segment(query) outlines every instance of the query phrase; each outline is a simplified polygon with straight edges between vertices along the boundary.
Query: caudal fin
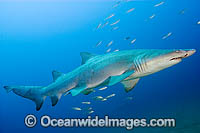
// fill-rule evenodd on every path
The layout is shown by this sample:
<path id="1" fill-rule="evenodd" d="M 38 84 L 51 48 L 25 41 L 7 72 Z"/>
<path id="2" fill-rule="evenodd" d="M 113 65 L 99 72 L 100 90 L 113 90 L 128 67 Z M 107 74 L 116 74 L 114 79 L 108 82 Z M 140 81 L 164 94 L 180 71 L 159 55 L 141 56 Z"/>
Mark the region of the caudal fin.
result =
<path id="1" fill-rule="evenodd" d="M 40 86 L 4 86 L 4 88 L 5 88 L 7 92 L 13 91 L 16 94 L 23 97 L 31 100 L 35 102 L 36 106 L 36 110 L 39 111 L 42 106 L 44 101 L 46 97 L 47 96 L 42 95 L 42 88 L 44 87 Z"/>

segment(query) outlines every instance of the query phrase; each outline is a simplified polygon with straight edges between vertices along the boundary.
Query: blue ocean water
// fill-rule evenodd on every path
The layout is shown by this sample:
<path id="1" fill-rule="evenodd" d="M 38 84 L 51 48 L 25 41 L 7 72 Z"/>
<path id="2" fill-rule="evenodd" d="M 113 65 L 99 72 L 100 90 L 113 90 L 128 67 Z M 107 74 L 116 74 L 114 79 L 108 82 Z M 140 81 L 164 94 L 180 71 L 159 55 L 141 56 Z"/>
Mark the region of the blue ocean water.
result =
<path id="1" fill-rule="evenodd" d="M 155 0 L 143 0 L 125 2 L 121 2 L 119 7 L 113 8 L 117 1 L 102 1 L 98 0 L 88 1 L 42 1 L 26 1 L 10 0 L 0 2 L 0 94 L 1 105 L 0 106 L 0 133 L 19 132 L 90 132 L 159 132 L 181 132 L 196 133 L 200 132 L 200 104 L 199 69 L 200 27 L 197 23 L 200 19 L 200 13 L 199 9 L 200 1 L 196 0 L 165 0 L 163 5 L 156 7 L 153 6 L 163 1 Z M 84 51 L 99 54 L 104 54 L 108 48 L 106 45 L 113 40 L 113 44 L 109 48 L 113 51 L 117 49 L 121 50 L 136 49 L 157 49 L 194 48 L 198 51 L 192 56 L 182 61 L 181 63 L 157 73 L 148 76 L 141 79 L 133 91 L 126 93 L 120 84 L 115 85 L 103 91 L 97 91 L 87 96 L 81 94 L 77 96 L 73 97 L 71 95 L 63 96 L 55 107 L 51 107 L 51 102 L 48 97 L 40 111 L 35 111 L 35 104 L 31 101 L 18 96 L 13 93 L 7 94 L 3 87 L 5 85 L 38 85 L 45 86 L 52 82 L 51 70 L 57 70 L 66 74 L 79 66 L 81 62 L 80 53 Z M 176 118 L 176 128 L 138 128 L 129 131 L 124 128 L 43 128 L 39 124 L 32 128 L 27 128 L 24 124 L 24 119 L 27 114 L 33 114 L 39 118 L 44 115 L 48 115 L 57 118 L 84 118 L 88 115 L 80 111 L 72 110 L 72 107 L 92 107 L 94 112 L 91 116 L 97 115 L 101 117 L 107 116 L 115 118 Z M 117 30 L 112 31 L 111 26 L 107 25 L 103 28 L 95 30 L 99 23 L 107 23 L 104 19 L 114 13 L 116 15 L 109 19 L 109 24 L 113 23 L 120 19 Z M 98 95 L 106 96 L 114 93 L 117 95 L 104 102 L 95 101 L 91 98 Z M 84 105 L 80 103 L 83 101 L 91 101 L 92 105 Z M 171 32 L 173 34 L 165 39 L 161 38 Z M 136 8 L 132 12 L 126 13 L 130 8 Z M 96 44 L 102 40 L 102 44 L 96 48 Z M 136 38 L 134 45 L 129 42 Z M 127 97 L 133 97 L 133 100 L 126 100 Z M 153 14 L 155 14 L 155 18 L 149 19 Z M 129 41 L 124 39 L 130 37 Z"/>

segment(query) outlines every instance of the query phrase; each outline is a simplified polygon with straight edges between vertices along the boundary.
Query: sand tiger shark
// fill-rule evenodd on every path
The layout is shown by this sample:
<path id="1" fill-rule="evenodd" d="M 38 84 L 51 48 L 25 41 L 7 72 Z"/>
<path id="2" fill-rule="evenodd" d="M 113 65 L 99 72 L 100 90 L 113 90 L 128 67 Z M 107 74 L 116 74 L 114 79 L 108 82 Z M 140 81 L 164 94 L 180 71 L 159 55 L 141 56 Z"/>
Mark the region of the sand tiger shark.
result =
<path id="1" fill-rule="evenodd" d="M 111 86 L 116 84 L 120 82 L 124 86 L 126 93 L 132 90 L 138 82 L 140 78 L 154 73 L 174 65 L 180 62 L 185 58 L 190 56 L 195 53 L 196 50 L 192 49 L 181 49 L 176 50 L 164 49 L 138 49 L 132 50 L 120 51 L 109 53 L 102 55 L 98 55 L 85 52 L 81 52 L 82 62 L 81 66 L 70 72 L 66 74 L 56 71 L 52 71 L 53 78 L 53 82 L 47 86 L 4 86 L 7 92 L 13 91 L 16 94 L 25 98 L 27 98 L 35 102 L 37 112 L 41 108 L 44 101 L 47 96 L 51 97 L 52 106 L 55 106 L 63 94 L 67 93 L 75 96 L 81 93 L 87 95 L 95 90 L 92 89 L 103 86 Z"/>

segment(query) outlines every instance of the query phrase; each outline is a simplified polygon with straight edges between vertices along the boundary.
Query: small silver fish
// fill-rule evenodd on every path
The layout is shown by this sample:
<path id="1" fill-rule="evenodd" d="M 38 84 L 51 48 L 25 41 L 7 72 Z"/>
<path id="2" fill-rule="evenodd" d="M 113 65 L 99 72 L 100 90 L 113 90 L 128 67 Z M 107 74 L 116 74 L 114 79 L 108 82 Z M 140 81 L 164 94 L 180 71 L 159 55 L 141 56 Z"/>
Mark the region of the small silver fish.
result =
<path id="1" fill-rule="evenodd" d="M 162 39 L 165 39 L 172 35 L 172 32 L 169 32 L 168 34 L 162 37 Z"/>
<path id="2" fill-rule="evenodd" d="M 200 25 L 200 21 L 198 21 L 197 24 Z"/>
<path id="3" fill-rule="evenodd" d="M 91 102 L 82 102 L 82 104 L 91 104 Z"/>
<path id="4" fill-rule="evenodd" d="M 100 101 L 106 101 L 108 99 L 105 98 Z"/>
<path id="5" fill-rule="evenodd" d="M 119 1 L 112 7 L 115 8 L 119 6 L 121 2 Z"/>
<path id="6" fill-rule="evenodd" d="M 72 109 L 79 111 L 83 110 L 82 109 L 78 107 L 73 107 Z"/>
<path id="7" fill-rule="evenodd" d="M 156 7 L 161 6 L 161 5 L 165 3 L 163 2 L 165 1 L 161 2 L 153 6 Z"/>
<path id="8" fill-rule="evenodd" d="M 102 41 L 100 41 L 96 44 L 96 48 L 97 47 L 102 44 Z"/>
<path id="9" fill-rule="evenodd" d="M 119 50 L 120 49 L 116 49 L 115 51 L 114 49 L 114 52 L 118 52 Z"/>
<path id="10" fill-rule="evenodd" d="M 109 24 L 108 20 L 107 23 L 106 21 L 102 27 L 103 28 L 107 25 Z"/>
<path id="11" fill-rule="evenodd" d="M 156 15 L 154 13 L 153 15 L 148 18 L 153 19 Z"/>
<path id="12" fill-rule="evenodd" d="M 90 114 L 94 113 L 94 111 L 92 110 L 87 113 Z"/>
<path id="13" fill-rule="evenodd" d="M 104 98 L 101 96 L 98 96 L 94 97 L 94 100 L 102 100 Z"/>
<path id="14" fill-rule="evenodd" d="M 105 98 L 107 99 L 115 96 L 117 94 L 112 94 L 108 96 Z"/>
<path id="15" fill-rule="evenodd" d="M 100 91 L 103 90 L 107 89 L 107 87 L 104 87 L 99 89 Z"/>
<path id="16" fill-rule="evenodd" d="M 136 39 L 133 39 L 131 42 L 131 44 L 135 43 Z"/>
<path id="17" fill-rule="evenodd" d="M 102 24 L 100 23 L 96 28 L 96 30 L 100 28 Z"/>
<path id="18" fill-rule="evenodd" d="M 107 20 L 115 16 L 115 14 L 112 14 L 105 19 L 106 20 Z"/>
<path id="19" fill-rule="evenodd" d="M 132 12 L 135 8 L 132 8 L 130 9 L 125 13 L 129 13 Z"/>
<path id="20" fill-rule="evenodd" d="M 116 30 L 120 27 L 117 26 L 115 27 L 114 27 L 110 30 L 112 31 Z"/>
<path id="21" fill-rule="evenodd" d="M 69 91 L 65 93 L 64 96 L 68 95 L 69 94 L 71 93 Z"/>
<path id="22" fill-rule="evenodd" d="M 112 26 L 118 24 L 120 21 L 120 19 L 111 24 L 109 25 Z"/>
<path id="23" fill-rule="evenodd" d="M 114 41 L 113 40 L 111 41 L 107 44 L 107 48 L 108 47 L 113 44 Z"/>
<path id="24" fill-rule="evenodd" d="M 111 48 L 110 48 L 105 52 L 107 53 L 111 51 Z"/>

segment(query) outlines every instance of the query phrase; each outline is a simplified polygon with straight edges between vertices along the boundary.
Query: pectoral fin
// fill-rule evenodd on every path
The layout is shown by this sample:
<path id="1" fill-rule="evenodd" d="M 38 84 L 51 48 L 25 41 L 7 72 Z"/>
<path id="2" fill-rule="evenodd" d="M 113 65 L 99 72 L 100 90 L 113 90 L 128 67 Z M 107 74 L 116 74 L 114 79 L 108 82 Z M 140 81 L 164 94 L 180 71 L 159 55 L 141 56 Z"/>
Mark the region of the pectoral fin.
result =
<path id="1" fill-rule="evenodd" d="M 82 91 L 86 89 L 86 86 L 82 87 L 75 88 L 71 90 L 70 89 L 70 93 L 73 95 L 71 96 L 75 96 L 82 92 Z"/>
<path id="2" fill-rule="evenodd" d="M 122 83 L 124 87 L 126 92 L 128 92 L 132 90 L 138 82 L 139 80 L 139 78 L 131 80 L 124 80 L 120 83 Z"/>
<path id="3" fill-rule="evenodd" d="M 134 71 L 127 71 L 129 72 L 125 72 L 124 74 L 118 76 L 114 76 L 110 77 L 110 79 L 108 85 L 111 86 L 123 80 L 128 77 L 134 73 Z"/>

